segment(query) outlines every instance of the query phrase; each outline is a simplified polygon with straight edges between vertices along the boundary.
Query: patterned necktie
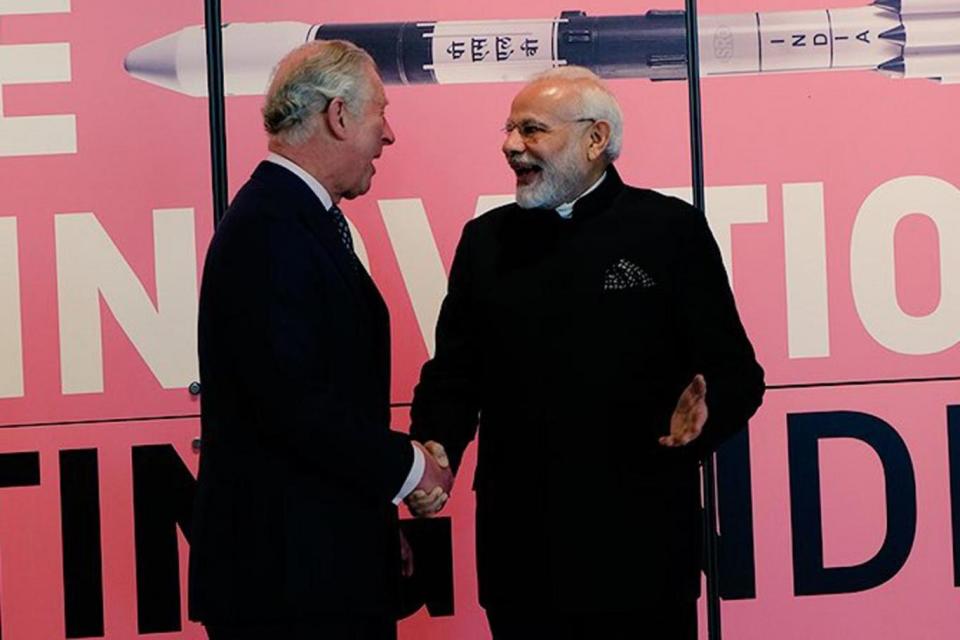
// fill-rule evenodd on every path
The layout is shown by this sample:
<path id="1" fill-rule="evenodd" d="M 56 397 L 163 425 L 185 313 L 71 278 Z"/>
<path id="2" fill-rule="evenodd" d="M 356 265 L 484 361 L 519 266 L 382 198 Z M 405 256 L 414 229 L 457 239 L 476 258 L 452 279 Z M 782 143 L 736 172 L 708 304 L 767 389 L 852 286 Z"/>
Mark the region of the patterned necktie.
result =
<path id="1" fill-rule="evenodd" d="M 355 262 L 358 260 L 354 251 L 352 238 L 347 220 L 340 209 L 335 204 L 330 207 L 329 212 L 332 215 L 338 230 L 340 238 L 351 257 L 353 257 Z"/>

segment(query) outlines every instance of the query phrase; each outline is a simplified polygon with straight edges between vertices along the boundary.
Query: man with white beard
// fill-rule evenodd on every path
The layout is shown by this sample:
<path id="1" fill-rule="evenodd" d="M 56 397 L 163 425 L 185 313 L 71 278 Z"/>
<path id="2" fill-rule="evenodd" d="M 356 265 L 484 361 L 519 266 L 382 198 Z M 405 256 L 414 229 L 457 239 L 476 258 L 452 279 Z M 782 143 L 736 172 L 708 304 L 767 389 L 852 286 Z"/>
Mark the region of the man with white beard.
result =
<path id="1" fill-rule="evenodd" d="M 436 356 L 423 367 L 412 408 L 412 438 L 443 444 L 455 471 L 480 425 L 478 460 L 475 476 L 479 594 L 496 640 L 586 638 L 694 639 L 697 635 L 696 606 L 700 583 L 701 535 L 698 460 L 747 422 L 762 402 L 763 374 L 739 319 L 717 246 L 702 213 L 677 199 L 625 185 L 613 165 L 621 150 L 622 116 L 615 98 L 592 72 L 569 66 L 540 76 L 518 92 L 506 123 L 503 153 L 516 175 L 516 203 L 493 210 L 466 225 L 451 268 L 448 290 L 437 325 Z M 443 503 L 416 492 L 407 503 L 421 515 L 436 511 Z"/>

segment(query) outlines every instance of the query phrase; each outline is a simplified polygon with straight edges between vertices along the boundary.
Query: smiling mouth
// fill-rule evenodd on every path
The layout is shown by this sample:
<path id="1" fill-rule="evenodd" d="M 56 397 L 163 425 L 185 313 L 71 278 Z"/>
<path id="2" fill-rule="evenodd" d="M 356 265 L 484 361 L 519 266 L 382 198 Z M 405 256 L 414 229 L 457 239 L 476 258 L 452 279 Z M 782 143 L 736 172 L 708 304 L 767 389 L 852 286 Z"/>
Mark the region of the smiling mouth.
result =
<path id="1" fill-rule="evenodd" d="M 542 172 L 542 168 L 535 165 L 512 165 L 512 168 L 515 172 L 518 185 L 525 185 L 529 184 L 536 179 L 537 175 Z"/>

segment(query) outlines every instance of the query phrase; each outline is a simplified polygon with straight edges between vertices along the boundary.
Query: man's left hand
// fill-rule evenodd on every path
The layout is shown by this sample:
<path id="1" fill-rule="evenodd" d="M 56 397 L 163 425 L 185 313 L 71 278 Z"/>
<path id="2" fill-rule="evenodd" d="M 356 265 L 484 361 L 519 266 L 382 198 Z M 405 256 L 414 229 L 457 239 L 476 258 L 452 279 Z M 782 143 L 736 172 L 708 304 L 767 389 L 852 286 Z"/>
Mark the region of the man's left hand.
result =
<path id="1" fill-rule="evenodd" d="M 683 392 L 680 397 L 671 418 L 670 427 L 670 434 L 659 439 L 661 445 L 669 447 L 680 447 L 688 444 L 697 438 L 701 433 L 708 416 L 708 411 L 705 400 L 706 392 L 706 384 L 703 375 L 697 374 Z"/>

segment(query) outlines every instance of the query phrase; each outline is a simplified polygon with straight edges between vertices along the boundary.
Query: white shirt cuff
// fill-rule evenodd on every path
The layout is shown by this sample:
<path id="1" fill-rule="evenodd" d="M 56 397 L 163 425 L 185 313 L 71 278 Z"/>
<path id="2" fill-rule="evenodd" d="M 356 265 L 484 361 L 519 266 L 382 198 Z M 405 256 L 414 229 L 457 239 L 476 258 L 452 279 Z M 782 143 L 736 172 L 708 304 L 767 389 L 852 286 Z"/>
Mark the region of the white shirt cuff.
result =
<path id="1" fill-rule="evenodd" d="M 414 452 L 414 459 L 409 473 L 399 492 L 393 500 L 393 504 L 398 505 L 408 495 L 415 489 L 422 479 L 425 469 L 425 461 L 423 452 L 411 442 Z"/>

